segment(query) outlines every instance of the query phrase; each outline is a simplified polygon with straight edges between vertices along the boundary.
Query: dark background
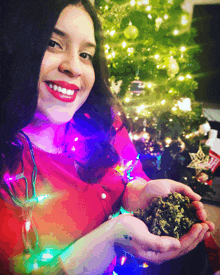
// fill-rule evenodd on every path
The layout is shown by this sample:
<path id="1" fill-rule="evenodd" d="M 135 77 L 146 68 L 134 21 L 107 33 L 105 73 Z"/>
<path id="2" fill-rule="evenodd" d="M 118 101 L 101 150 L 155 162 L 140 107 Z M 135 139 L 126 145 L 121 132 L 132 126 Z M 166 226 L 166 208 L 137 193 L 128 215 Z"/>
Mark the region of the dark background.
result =
<path id="1" fill-rule="evenodd" d="M 195 42 L 201 45 L 202 52 L 195 55 L 195 59 L 200 65 L 200 70 L 197 72 L 204 75 L 196 79 L 199 84 L 198 89 L 195 93 L 196 100 L 206 102 L 214 103 L 220 105 L 220 4 L 209 4 L 207 5 L 194 5 L 192 27 L 196 29 L 197 34 L 195 38 Z"/>

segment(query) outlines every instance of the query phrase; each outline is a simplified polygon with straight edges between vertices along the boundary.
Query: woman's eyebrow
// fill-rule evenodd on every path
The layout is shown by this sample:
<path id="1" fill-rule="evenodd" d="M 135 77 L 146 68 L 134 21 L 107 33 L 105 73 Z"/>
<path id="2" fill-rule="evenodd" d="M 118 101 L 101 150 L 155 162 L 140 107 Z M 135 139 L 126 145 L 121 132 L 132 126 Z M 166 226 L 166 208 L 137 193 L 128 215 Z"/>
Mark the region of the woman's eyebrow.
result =
<path id="1" fill-rule="evenodd" d="M 91 42 L 86 41 L 83 43 L 86 47 L 95 48 L 96 48 L 96 44 L 95 44 Z"/>
<path id="2" fill-rule="evenodd" d="M 53 32 L 60 36 L 64 37 L 67 35 L 65 33 L 60 30 L 56 28 L 54 28 Z"/>
<path id="3" fill-rule="evenodd" d="M 60 30 L 56 28 L 54 28 L 53 32 L 60 36 L 65 37 L 67 36 L 67 34 Z M 84 44 L 85 46 L 93 48 L 96 48 L 96 44 L 88 41 L 85 41 Z"/>

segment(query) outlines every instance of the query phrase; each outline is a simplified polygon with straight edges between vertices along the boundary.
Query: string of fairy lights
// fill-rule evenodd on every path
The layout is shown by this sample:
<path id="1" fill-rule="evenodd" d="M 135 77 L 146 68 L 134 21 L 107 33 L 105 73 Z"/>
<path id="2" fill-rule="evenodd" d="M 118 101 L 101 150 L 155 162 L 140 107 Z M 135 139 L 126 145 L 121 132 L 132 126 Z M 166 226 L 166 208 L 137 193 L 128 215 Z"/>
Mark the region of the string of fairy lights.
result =
<path id="1" fill-rule="evenodd" d="M 41 248 L 38 232 L 35 225 L 34 221 L 32 217 L 34 206 L 44 204 L 46 200 L 51 196 L 47 194 L 37 196 L 35 187 L 37 174 L 37 167 L 35 162 L 35 158 L 32 145 L 27 135 L 20 130 L 20 134 L 27 140 L 29 147 L 31 157 L 33 164 L 33 168 L 31 180 L 31 187 L 24 173 L 24 165 L 22 160 L 22 173 L 15 175 L 11 175 L 7 172 L 4 176 L 5 187 L 11 199 L 15 205 L 21 208 L 23 221 L 22 228 L 22 237 L 24 245 L 24 250 L 20 258 L 19 264 L 15 267 L 15 271 L 19 273 L 25 274 L 29 273 L 33 274 L 48 265 L 51 268 L 57 264 L 58 255 L 61 254 L 62 250 L 49 247 Z M 14 186 L 14 183 L 23 179 L 25 182 L 25 198 L 22 199 L 17 196 Z M 29 193 L 31 189 L 31 196 Z"/>

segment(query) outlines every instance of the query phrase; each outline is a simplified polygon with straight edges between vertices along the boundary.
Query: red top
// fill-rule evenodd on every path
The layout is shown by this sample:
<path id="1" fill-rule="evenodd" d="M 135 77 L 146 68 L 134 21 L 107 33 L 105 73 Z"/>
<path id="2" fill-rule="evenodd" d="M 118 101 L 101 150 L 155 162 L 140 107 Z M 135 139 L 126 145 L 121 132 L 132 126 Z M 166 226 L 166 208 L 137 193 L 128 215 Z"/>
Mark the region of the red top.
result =
<path id="1" fill-rule="evenodd" d="M 122 195 L 125 187 L 120 175 L 114 168 L 109 168 L 104 177 L 96 183 L 89 184 L 81 180 L 77 174 L 75 169 L 71 162 L 71 158 L 64 154 L 51 154 L 34 147 L 33 148 L 37 168 L 36 195 L 50 195 L 43 204 L 34 207 L 32 216 L 40 239 L 40 245 L 63 248 L 75 240 L 83 236 L 97 227 L 108 219 L 110 215 L 114 213 L 117 208 L 118 203 L 121 204 Z M 6 200 L 0 200 L 1 217 L 0 222 L 0 258 L 4 264 L 4 269 L 8 271 L 10 259 L 19 254 L 24 250 L 24 245 L 22 237 L 22 225 L 24 221 L 21 208 L 17 207 L 10 203 L 8 196 L 1 189 L 1 194 Z M 131 160 L 135 161 L 137 154 L 134 146 L 130 140 L 126 130 L 123 126 L 117 133 L 114 145 L 120 156 L 126 163 Z M 24 167 L 24 174 L 28 181 L 30 191 L 31 189 L 31 176 L 33 168 L 33 164 L 28 145 L 25 139 L 21 138 L 24 145 L 23 157 Z M 23 179 L 13 182 L 13 183 L 19 198 L 25 198 L 25 183 Z M 135 177 L 142 177 L 148 181 L 150 179 L 144 174 L 140 161 L 132 171 L 131 175 Z M 15 173 L 16 175 L 22 171 L 21 165 Z M 115 123 L 116 131 L 118 128 L 118 123 Z"/>

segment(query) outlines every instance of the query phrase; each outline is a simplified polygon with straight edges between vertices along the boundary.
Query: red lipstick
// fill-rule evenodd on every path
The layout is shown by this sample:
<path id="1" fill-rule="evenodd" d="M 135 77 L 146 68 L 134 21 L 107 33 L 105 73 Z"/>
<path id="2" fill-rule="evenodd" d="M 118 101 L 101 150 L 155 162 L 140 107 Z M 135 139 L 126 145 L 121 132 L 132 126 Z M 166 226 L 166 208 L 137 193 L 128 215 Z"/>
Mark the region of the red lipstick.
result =
<path id="1" fill-rule="evenodd" d="M 63 102 L 69 103 L 74 101 L 76 97 L 78 90 L 79 92 L 79 87 L 74 84 L 71 84 L 67 82 L 63 81 L 47 81 L 45 82 L 47 90 L 57 99 Z M 60 87 L 63 89 L 64 87 L 67 91 L 68 90 L 74 91 L 74 94 L 72 95 L 65 94 L 57 90 L 54 90 L 54 85 L 56 85 L 58 87 L 56 88 Z M 49 85 L 53 85 L 53 88 L 49 86 Z"/>

